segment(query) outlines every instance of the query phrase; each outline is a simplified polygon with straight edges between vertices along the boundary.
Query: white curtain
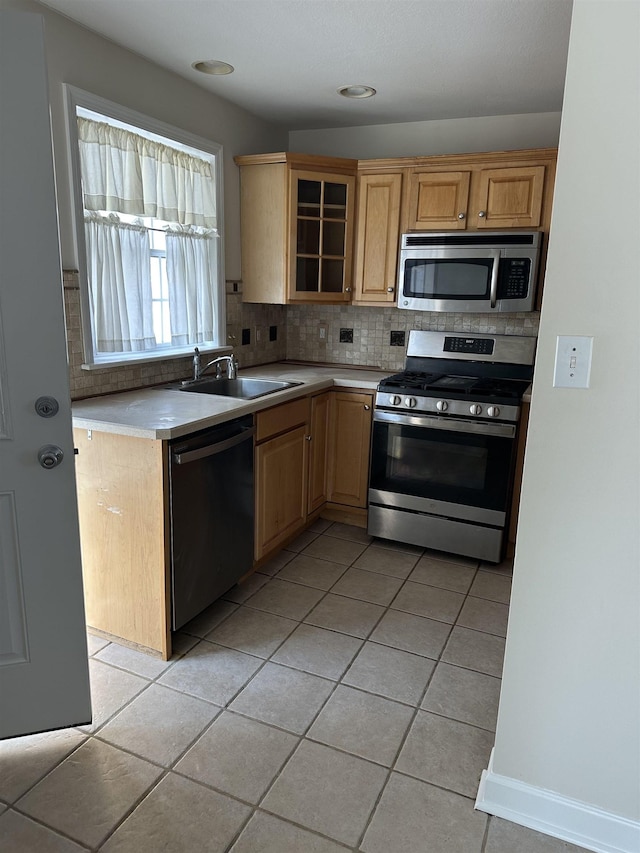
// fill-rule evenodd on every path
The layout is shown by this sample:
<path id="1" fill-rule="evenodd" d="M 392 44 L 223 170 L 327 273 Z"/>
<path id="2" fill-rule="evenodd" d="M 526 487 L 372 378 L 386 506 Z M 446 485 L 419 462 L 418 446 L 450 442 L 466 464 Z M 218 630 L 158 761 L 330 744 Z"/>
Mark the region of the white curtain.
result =
<path id="1" fill-rule="evenodd" d="M 193 229 L 176 227 L 166 230 L 166 263 L 171 323 L 172 344 L 176 346 L 201 343 L 215 340 L 215 327 L 216 307 L 214 299 L 217 268 L 218 236 L 212 232 L 206 233 L 197 232 Z"/>
<path id="2" fill-rule="evenodd" d="M 87 247 L 88 273 L 94 343 L 97 353 L 145 351 L 156 347 L 153 324 L 149 259 L 149 238 L 146 228 L 122 224 L 115 215 L 104 217 L 88 213 L 85 217 L 85 235 Z"/>
<path id="3" fill-rule="evenodd" d="M 84 209 L 92 211 L 102 210 L 157 218 L 166 221 L 212 229 L 217 228 L 215 196 L 215 176 L 210 162 L 126 130 L 78 116 L 78 132 L 83 188 Z"/>

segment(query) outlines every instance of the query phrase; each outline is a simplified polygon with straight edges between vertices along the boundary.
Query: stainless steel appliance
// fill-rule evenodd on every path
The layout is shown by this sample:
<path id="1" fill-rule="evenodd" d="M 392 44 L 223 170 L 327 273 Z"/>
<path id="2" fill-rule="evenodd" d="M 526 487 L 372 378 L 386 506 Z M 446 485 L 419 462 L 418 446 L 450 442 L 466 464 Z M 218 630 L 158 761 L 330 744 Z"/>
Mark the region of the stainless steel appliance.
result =
<path id="1" fill-rule="evenodd" d="M 512 493 L 517 431 L 522 394 L 531 382 L 536 339 L 527 337 L 421 331 L 410 331 L 405 370 L 379 382 L 374 412 L 369 497 L 368 532 L 372 535 L 499 563 L 504 554 Z"/>
<path id="2" fill-rule="evenodd" d="M 178 629 L 234 585 L 252 568 L 254 547 L 253 417 L 245 416 L 171 442 L 169 471 L 172 609 L 172 630 Z"/>
<path id="3" fill-rule="evenodd" d="M 434 233 L 404 233 L 401 242 L 397 304 L 399 308 L 440 312 L 468 312 L 479 313 L 534 311 L 540 245 L 542 234 L 538 232 L 514 232 L 468 233 L 456 232 Z"/>

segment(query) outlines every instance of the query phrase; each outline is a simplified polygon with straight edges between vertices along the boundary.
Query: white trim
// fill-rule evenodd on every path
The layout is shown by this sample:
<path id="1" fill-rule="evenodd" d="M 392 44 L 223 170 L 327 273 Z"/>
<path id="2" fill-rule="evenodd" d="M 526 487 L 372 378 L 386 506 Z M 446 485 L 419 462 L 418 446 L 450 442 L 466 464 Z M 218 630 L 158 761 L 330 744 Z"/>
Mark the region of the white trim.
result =
<path id="1" fill-rule="evenodd" d="M 482 772 L 475 808 L 479 810 L 599 853 L 637 853 L 640 848 L 640 823 L 605 811 L 593 806 L 494 772 L 492 751 L 488 769 Z"/>
<path id="2" fill-rule="evenodd" d="M 93 340 L 91 328 L 84 228 L 84 216 L 81 189 L 80 162 L 77 134 L 76 108 L 83 108 L 143 130 L 162 139 L 171 139 L 182 145 L 211 155 L 214 161 L 216 192 L 217 233 L 219 242 L 218 259 L 218 276 L 219 286 L 216 294 L 218 349 L 226 346 L 226 290 L 224 266 L 223 149 L 220 144 L 204 138 L 65 83 L 62 87 L 64 91 L 70 190 L 73 243 L 79 282 L 84 369 L 98 369 L 106 367 L 124 367 L 139 362 L 128 353 L 117 360 L 100 360 L 93 351 Z M 153 352 L 146 360 L 152 361 L 173 356 Z M 174 353 L 177 358 L 185 353 Z"/>

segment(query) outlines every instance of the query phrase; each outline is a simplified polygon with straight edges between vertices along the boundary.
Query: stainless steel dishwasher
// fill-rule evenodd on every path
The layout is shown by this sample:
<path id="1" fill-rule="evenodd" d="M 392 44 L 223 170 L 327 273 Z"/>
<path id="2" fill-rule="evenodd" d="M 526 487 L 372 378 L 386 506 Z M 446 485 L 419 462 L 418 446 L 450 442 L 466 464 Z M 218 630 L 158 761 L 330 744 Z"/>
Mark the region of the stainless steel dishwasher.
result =
<path id="1" fill-rule="evenodd" d="M 172 608 L 172 630 L 177 630 L 234 585 L 252 567 L 254 547 L 253 417 L 245 416 L 171 442 L 169 471 Z"/>

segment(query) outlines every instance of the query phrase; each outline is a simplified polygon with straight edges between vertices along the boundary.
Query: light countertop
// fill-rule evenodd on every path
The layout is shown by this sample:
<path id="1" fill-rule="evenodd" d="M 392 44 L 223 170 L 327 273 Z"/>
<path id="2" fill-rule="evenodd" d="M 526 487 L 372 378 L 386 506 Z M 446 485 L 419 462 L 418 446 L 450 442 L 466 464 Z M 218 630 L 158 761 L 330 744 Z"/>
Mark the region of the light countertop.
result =
<path id="1" fill-rule="evenodd" d="M 294 381 L 302 384 L 252 400 L 242 400 L 157 387 L 130 391 L 73 402 L 72 407 L 73 427 L 160 440 L 176 438 L 240 416 L 253 413 L 305 395 L 331 388 L 358 388 L 374 391 L 381 379 L 391 372 L 357 368 L 274 363 L 240 370 L 240 377 L 264 378 Z"/>

